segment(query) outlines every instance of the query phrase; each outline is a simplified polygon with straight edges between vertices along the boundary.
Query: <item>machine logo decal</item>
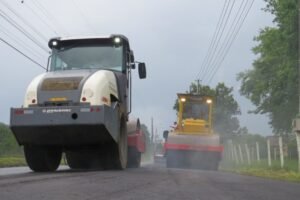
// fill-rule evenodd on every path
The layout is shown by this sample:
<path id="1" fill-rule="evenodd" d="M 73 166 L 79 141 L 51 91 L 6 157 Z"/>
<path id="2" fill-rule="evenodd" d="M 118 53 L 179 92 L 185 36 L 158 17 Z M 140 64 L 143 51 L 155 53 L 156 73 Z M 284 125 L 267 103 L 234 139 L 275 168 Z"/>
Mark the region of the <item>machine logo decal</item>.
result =
<path id="1" fill-rule="evenodd" d="M 62 113 L 71 112 L 71 109 L 43 109 L 42 112 L 44 113 L 48 113 L 46 114 L 51 113 Z"/>

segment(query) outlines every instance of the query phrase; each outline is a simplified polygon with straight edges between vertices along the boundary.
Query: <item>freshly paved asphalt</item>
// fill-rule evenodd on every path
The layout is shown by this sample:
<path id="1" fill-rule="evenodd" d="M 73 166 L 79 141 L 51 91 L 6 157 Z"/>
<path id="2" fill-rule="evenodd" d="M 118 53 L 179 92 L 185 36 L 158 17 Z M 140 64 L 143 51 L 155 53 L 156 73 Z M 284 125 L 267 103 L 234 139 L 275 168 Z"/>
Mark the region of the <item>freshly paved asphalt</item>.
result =
<path id="1" fill-rule="evenodd" d="M 20 199 L 24 200 L 29 199 L 33 200 L 62 199 L 82 200 L 95 199 L 120 199 L 124 200 L 131 199 L 161 199 L 184 200 L 188 199 L 219 200 L 282 200 L 286 199 L 291 200 L 299 200 L 300 196 L 300 184 L 282 181 L 278 181 L 223 172 L 177 169 L 168 169 L 161 163 L 144 165 L 138 169 L 127 169 L 123 171 L 76 171 L 63 167 L 55 173 L 34 173 L 25 168 L 0 169 L 0 200 L 16 200 Z"/>

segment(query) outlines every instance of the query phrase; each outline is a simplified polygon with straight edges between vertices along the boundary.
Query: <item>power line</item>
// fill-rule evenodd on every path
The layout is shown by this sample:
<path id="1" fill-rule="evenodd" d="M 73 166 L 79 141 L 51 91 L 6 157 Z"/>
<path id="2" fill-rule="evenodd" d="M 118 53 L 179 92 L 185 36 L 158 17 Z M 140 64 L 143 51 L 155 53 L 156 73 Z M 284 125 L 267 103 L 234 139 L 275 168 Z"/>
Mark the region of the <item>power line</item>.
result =
<path id="1" fill-rule="evenodd" d="M 247 10 L 246 13 L 243 18 L 241 18 L 242 16 L 241 14 L 239 18 L 239 19 L 240 22 L 238 26 L 235 26 L 235 28 L 231 37 L 227 42 L 223 49 L 223 51 L 219 54 L 219 58 L 218 62 L 216 62 L 211 71 L 211 74 L 209 79 L 208 80 L 209 84 L 210 83 L 212 79 L 215 75 L 228 53 L 240 30 L 251 8 L 254 2 L 254 0 L 253 0 Z M 247 6 L 248 4 L 248 0 L 246 4 Z M 242 19 L 241 22 L 240 19 Z M 209 76 L 210 75 L 206 76 L 209 77 Z"/>
<path id="2" fill-rule="evenodd" d="M 6 21 L 22 33 L 30 40 L 46 52 L 48 53 L 48 49 L 47 49 L 42 45 L 44 44 L 42 44 L 27 31 L 15 21 L 10 17 L 2 10 L 0 8 L 0 16 Z"/>
<path id="3" fill-rule="evenodd" d="M 240 23 L 241 19 L 241 18 L 245 12 L 248 4 L 248 0 L 247 1 L 243 0 L 240 5 L 236 14 L 233 21 L 232 22 L 230 27 L 227 32 L 226 36 L 220 48 L 219 48 L 215 58 L 211 64 L 211 67 L 209 71 L 207 71 L 207 73 L 203 75 L 203 80 L 205 75 L 205 77 L 209 77 L 209 74 L 213 72 L 216 64 L 217 64 L 220 59 L 219 59 L 225 50 L 229 43 L 229 41 L 231 41 L 236 29 Z M 244 1 L 245 3 L 244 5 Z"/>
<path id="4" fill-rule="evenodd" d="M 210 83 L 212 79 L 215 75 L 219 68 L 220 68 L 221 64 L 227 55 L 229 51 L 229 50 L 231 47 L 239 32 L 247 16 L 253 5 L 254 1 L 255 0 L 252 0 L 252 1 L 248 9 L 246 14 L 243 19 L 241 24 L 239 25 L 238 29 L 235 34 L 229 46 L 226 50 L 225 53 L 222 58 L 219 64 L 219 66 L 218 64 L 216 69 L 215 69 L 213 74 L 209 80 L 208 83 Z"/>
<path id="5" fill-rule="evenodd" d="M 66 30 L 56 19 L 39 1 L 34 0 L 30 1 L 41 11 L 46 18 L 48 18 L 49 21 L 52 21 L 52 24 L 55 24 L 61 31 L 62 32 L 66 34 L 69 34 Z"/>
<path id="6" fill-rule="evenodd" d="M 206 62 L 211 53 L 211 50 L 214 45 L 215 41 L 215 39 L 217 36 L 219 32 L 220 28 L 219 28 L 221 23 L 222 25 L 223 21 L 224 17 L 223 17 L 226 12 L 225 9 L 225 7 L 227 11 L 228 5 L 228 0 L 225 0 L 221 13 L 219 17 L 218 22 L 216 27 L 212 38 L 207 52 L 204 59 L 202 63 L 199 71 L 196 77 L 200 77 L 199 76 L 203 70 L 204 65 Z"/>
<path id="7" fill-rule="evenodd" d="M 39 20 L 44 24 L 46 24 L 49 29 L 57 36 L 59 35 L 56 31 L 56 30 L 50 28 L 51 26 L 48 22 L 42 19 L 37 12 L 33 9 L 26 3 L 24 2 L 26 1 L 22 1 L 23 4 L 35 15 L 36 15 Z"/>
<path id="8" fill-rule="evenodd" d="M 208 49 L 207 55 L 204 60 L 201 66 L 202 72 L 206 70 L 208 60 L 209 60 L 212 54 L 211 54 L 212 49 L 215 47 L 216 41 L 219 35 L 219 33 L 223 24 L 225 16 L 227 13 L 228 8 L 230 4 L 230 0 L 227 2 L 227 0 L 224 3 L 225 11 L 222 10 L 222 12 L 220 16 L 220 24 L 219 21 L 216 27 L 215 32 L 216 33 L 215 37 L 213 37 L 211 41 L 211 45 L 209 47 L 209 51 Z M 200 72 L 199 72 L 196 78 L 202 73 Z"/>
<path id="9" fill-rule="evenodd" d="M 14 46 L 2 38 L 0 36 L 0 41 L 1 41 L 16 51 L 31 61 L 40 67 L 46 70 L 48 69 L 44 67 L 36 61 L 30 57 Z"/>
<path id="10" fill-rule="evenodd" d="M 206 74 L 209 69 L 210 63 L 211 65 L 212 60 L 214 57 L 217 49 L 220 43 L 220 41 L 226 28 L 227 24 L 229 21 L 230 16 L 232 12 L 233 7 L 235 3 L 235 0 L 234 0 L 232 4 L 231 5 L 229 12 L 226 16 L 225 22 L 222 28 L 222 30 L 218 39 L 215 46 L 212 50 L 212 55 L 208 61 L 208 64 L 207 62 L 206 67 L 203 73 L 204 74 Z"/>
<path id="11" fill-rule="evenodd" d="M 39 31 L 34 27 L 27 21 L 17 13 L 15 12 L 13 8 L 8 5 L 5 1 L 1 1 L 2 4 L 11 12 L 20 20 L 26 25 L 41 38 L 47 42 L 48 42 L 47 36 L 46 38 L 40 31 Z"/>
<path id="12" fill-rule="evenodd" d="M 14 38 L 18 38 L 15 35 L 3 27 L 2 26 L 0 31 L 13 41 L 25 49 L 36 57 L 41 58 L 43 57 L 43 55 L 37 52 L 33 51 L 33 49 L 31 49 L 25 44 Z"/>

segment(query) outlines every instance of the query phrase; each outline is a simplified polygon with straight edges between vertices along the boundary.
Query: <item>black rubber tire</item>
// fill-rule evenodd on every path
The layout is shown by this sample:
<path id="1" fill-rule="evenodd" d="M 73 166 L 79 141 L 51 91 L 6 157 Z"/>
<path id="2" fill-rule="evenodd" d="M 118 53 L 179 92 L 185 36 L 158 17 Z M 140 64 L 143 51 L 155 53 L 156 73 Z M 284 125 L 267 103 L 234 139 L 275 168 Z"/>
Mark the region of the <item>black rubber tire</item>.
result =
<path id="1" fill-rule="evenodd" d="M 128 153 L 127 168 L 139 168 L 141 164 L 141 152 L 140 152 L 134 147 L 128 147 Z"/>
<path id="2" fill-rule="evenodd" d="M 55 171 L 58 167 L 60 163 L 62 155 L 62 149 L 58 147 L 48 146 L 27 145 L 25 145 L 24 148 L 24 152 L 26 161 L 30 169 L 36 172 L 48 172 Z"/>

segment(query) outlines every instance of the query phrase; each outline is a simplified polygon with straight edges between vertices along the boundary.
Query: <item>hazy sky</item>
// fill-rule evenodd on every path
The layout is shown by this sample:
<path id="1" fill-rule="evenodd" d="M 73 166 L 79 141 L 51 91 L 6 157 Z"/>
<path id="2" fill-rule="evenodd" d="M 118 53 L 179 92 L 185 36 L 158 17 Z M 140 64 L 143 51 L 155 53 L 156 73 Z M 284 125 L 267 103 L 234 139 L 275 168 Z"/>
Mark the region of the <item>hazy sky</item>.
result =
<path id="1" fill-rule="evenodd" d="M 47 47 L 47 40 L 54 36 L 108 35 L 112 33 L 120 33 L 126 35 L 129 39 L 137 60 L 146 62 L 148 79 L 139 81 L 137 71 L 134 73 L 133 102 L 133 111 L 132 116 L 140 117 L 141 121 L 150 127 L 151 116 L 159 133 L 168 128 L 177 117 L 172 109 L 177 93 L 186 91 L 190 82 L 194 81 L 207 51 L 225 0 L 154 0 L 150 1 L 142 0 L 111 0 L 107 1 L 97 0 L 34 0 L 16 1 L 0 0 L 21 17 L 19 20 L 6 6 L 0 3 L 0 10 L 5 12 Z M 254 108 L 248 100 L 240 96 L 238 90 L 241 84 L 236 81 L 236 74 L 250 68 L 255 57 L 251 51 L 255 44 L 253 37 L 259 34 L 259 30 L 267 26 L 273 26 L 272 21 L 273 17 L 261 10 L 265 5 L 264 0 L 256 0 L 239 34 L 210 86 L 214 86 L 219 82 L 225 82 L 226 86 L 234 87 L 234 94 L 242 110 L 240 121 L 242 126 L 246 126 L 251 133 L 272 134 L 268 124 L 268 119 L 264 116 L 247 114 L 247 111 Z M 0 121 L 9 123 L 9 108 L 21 106 L 23 102 L 23 97 L 27 86 L 33 77 L 43 72 L 43 70 L 4 44 L 0 42 L 0 49 L 1 73 L 0 84 L 1 90 Z M 39 62 L 46 66 L 48 54 L 34 44 L 10 25 L 0 16 L 0 37 L 12 43 Z M 41 32 L 44 37 L 39 37 L 35 32 L 23 23 L 30 23 L 37 32 Z M 39 5 L 43 6 L 47 11 L 42 10 Z M 243 0 L 236 0 L 237 4 Z M 17 44 L 15 40 L 23 45 Z"/>

